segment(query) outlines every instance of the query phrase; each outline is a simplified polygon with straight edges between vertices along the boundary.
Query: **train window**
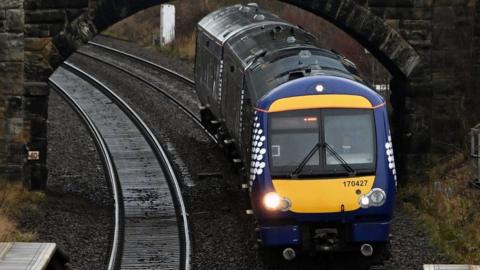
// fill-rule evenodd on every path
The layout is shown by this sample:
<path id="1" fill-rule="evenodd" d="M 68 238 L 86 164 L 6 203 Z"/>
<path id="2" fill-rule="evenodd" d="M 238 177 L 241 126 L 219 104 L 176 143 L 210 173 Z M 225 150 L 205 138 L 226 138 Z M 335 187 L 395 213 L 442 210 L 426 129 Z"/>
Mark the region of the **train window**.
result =
<path id="1" fill-rule="evenodd" d="M 319 125 L 316 111 L 300 111 L 298 112 L 286 112 L 276 113 L 271 117 L 270 130 L 270 149 L 272 162 L 274 169 L 285 170 L 291 170 L 300 164 L 305 157 L 310 151 L 319 141 Z M 319 151 L 307 162 L 307 166 L 320 166 L 320 161 Z"/>
<path id="2" fill-rule="evenodd" d="M 372 164 L 374 160 L 374 140 L 373 115 L 372 111 L 366 110 L 352 110 L 326 109 L 324 112 L 324 132 L 325 142 L 329 144 L 348 164 Z M 331 152 L 326 151 L 326 165 L 341 165 L 340 161 L 334 157 Z"/>
<path id="3" fill-rule="evenodd" d="M 364 109 L 317 109 L 313 110 L 303 110 L 272 113 L 269 118 L 269 135 L 270 167 L 273 176 L 290 176 L 302 162 L 306 162 L 301 172 L 301 176 L 305 177 L 317 175 L 343 174 L 348 173 L 342 165 L 341 158 L 359 173 L 371 173 L 375 168 L 375 140 L 373 111 Z"/>

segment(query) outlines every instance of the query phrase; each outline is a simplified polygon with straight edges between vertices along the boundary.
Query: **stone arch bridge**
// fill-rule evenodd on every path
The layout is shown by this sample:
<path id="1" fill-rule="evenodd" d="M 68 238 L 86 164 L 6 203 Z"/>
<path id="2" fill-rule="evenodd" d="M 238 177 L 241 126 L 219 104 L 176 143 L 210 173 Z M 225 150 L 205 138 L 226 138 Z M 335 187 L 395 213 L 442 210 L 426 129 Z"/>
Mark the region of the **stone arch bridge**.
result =
<path id="1" fill-rule="evenodd" d="M 365 46 L 393 74 L 391 99 L 394 110 L 392 114 L 393 132 L 400 168 L 404 176 L 414 176 L 444 155 L 463 148 L 468 127 L 478 119 L 480 95 L 476 90 L 480 83 L 480 0 L 280 0 L 312 12 L 330 21 Z M 161 0 L 0 0 L 0 178 L 22 180 L 33 188 L 42 188 L 47 175 L 46 161 L 47 143 L 47 112 L 49 89 L 46 81 L 57 66 L 80 46 L 99 32 L 116 22 L 148 7 L 166 2 Z"/>

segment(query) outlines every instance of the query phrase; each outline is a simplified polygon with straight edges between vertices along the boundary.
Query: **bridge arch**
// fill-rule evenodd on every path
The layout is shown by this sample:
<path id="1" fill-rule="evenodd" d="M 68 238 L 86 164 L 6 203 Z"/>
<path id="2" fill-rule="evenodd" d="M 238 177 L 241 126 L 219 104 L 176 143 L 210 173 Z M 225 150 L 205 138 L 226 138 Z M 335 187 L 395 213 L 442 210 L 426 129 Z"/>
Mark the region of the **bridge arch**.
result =
<path id="1" fill-rule="evenodd" d="M 422 53 L 418 53 L 418 45 L 410 43 L 411 37 L 406 38 L 403 33 L 372 10 L 370 2 L 379 3 L 387 8 L 397 8 L 396 4 L 391 4 L 378 0 L 276 0 L 293 5 L 317 15 L 329 21 L 345 32 L 369 50 L 386 68 L 394 76 L 392 81 L 393 131 L 396 140 L 400 165 L 419 164 L 417 156 L 429 151 L 431 138 L 430 134 L 431 118 L 428 101 L 432 95 L 431 87 L 420 88 L 418 82 L 424 78 L 431 79 L 429 48 L 421 47 Z M 111 25 L 141 10 L 163 3 L 172 2 L 167 0 L 86 0 L 52 1 L 25 0 L 25 20 L 25 90 L 24 99 L 26 104 L 32 103 L 43 104 L 44 109 L 39 109 L 35 106 L 22 106 L 19 110 L 26 111 L 34 127 L 25 131 L 29 136 L 24 137 L 26 141 L 14 143 L 27 145 L 26 149 L 39 149 L 42 157 L 46 156 L 46 110 L 48 95 L 48 87 L 44 83 L 57 66 L 83 44 Z M 25 173 L 24 178 L 46 178 L 45 160 L 41 159 L 31 166 L 33 171 Z M 51 18 L 55 25 L 50 22 L 44 22 L 46 15 L 36 13 L 37 4 L 39 9 L 56 9 L 50 12 L 55 16 Z M 410 133 L 411 125 L 415 126 L 422 125 L 422 130 L 410 136 L 403 136 Z M 29 167 L 30 161 L 20 160 L 21 167 Z M 428 14 L 418 18 L 423 21 L 431 20 Z M 432 10 L 432 4 L 426 1 L 425 9 Z M 408 166 L 400 166 L 400 171 L 409 172 Z M 416 4 L 402 2 L 402 5 L 409 5 L 412 10 Z M 423 31 L 428 35 L 432 30 L 427 27 Z M 45 24 L 49 31 L 42 31 Z M 422 111 L 417 114 L 411 110 Z M 63 24 L 59 30 L 57 24 Z M 404 157 L 410 158 L 404 162 Z M 65 19 L 61 17 L 63 11 Z M 412 80 L 416 82 L 412 87 Z"/>
<path id="2" fill-rule="evenodd" d="M 316 0 L 312 1 L 296 0 L 279 0 L 279 1 L 291 4 L 305 10 L 313 13 L 327 20 L 348 34 L 373 54 L 386 68 L 394 76 L 409 77 L 413 70 L 420 63 L 420 57 L 412 46 L 389 24 L 384 19 L 379 17 L 367 8 L 353 0 Z"/>
<path id="3" fill-rule="evenodd" d="M 414 72 L 415 67 L 419 65 L 421 59 L 415 50 L 403 36 L 382 18 L 376 15 L 365 6 L 358 3 L 358 0 L 276 0 L 293 5 L 317 15 L 330 22 L 356 40 L 372 53 L 393 76 L 391 85 L 392 91 L 392 105 L 394 109 L 392 130 L 397 149 L 397 161 L 400 173 L 407 173 L 407 165 L 402 156 L 409 155 L 408 142 L 402 139 L 408 128 L 405 113 L 405 100 L 403 96 L 409 87 L 409 78 Z M 59 52 L 65 59 L 82 45 L 91 39 L 98 33 L 121 20 L 147 8 L 164 3 L 173 2 L 168 0 L 142 0 L 138 1 L 116 0 L 104 0 L 98 2 L 83 14 L 65 24 L 64 30 L 54 37 L 54 43 Z M 419 141 L 424 148 L 429 146 L 429 138 L 423 136 Z M 414 119 L 423 123 L 425 119 Z"/>
<path id="4" fill-rule="evenodd" d="M 420 58 L 413 47 L 390 25 L 383 19 L 372 13 L 369 9 L 353 0 L 314 0 L 310 1 L 298 0 L 278 0 L 278 1 L 294 5 L 300 8 L 313 13 L 329 21 L 348 34 L 372 53 L 387 69 L 394 76 L 399 76 L 405 78 L 409 77 L 413 70 L 420 63 Z M 65 29 L 55 37 L 55 45 L 65 59 L 82 44 L 86 42 L 99 32 L 119 21 L 139 11 L 162 3 L 171 2 L 167 0 L 152 0 L 130 1 L 106 0 L 100 2 L 90 11 L 83 14 L 71 22 L 67 22 Z"/>

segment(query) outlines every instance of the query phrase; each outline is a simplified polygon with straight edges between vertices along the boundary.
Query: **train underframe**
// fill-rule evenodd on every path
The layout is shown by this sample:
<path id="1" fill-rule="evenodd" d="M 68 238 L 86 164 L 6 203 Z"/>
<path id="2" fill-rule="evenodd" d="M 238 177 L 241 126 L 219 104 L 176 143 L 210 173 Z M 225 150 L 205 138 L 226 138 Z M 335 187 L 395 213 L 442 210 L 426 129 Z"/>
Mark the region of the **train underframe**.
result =
<path id="1" fill-rule="evenodd" d="M 265 247 L 290 247 L 295 249 L 295 251 L 312 255 L 328 252 L 358 252 L 367 257 L 371 256 L 376 253 L 381 253 L 382 256 L 388 257 L 390 235 L 388 234 L 390 222 L 370 222 L 366 223 L 295 223 L 279 225 L 262 225 L 258 227 L 258 239 Z"/>
<path id="2" fill-rule="evenodd" d="M 338 222 L 334 223 L 297 223 L 298 225 L 279 224 L 261 225 L 257 227 L 257 236 L 260 243 L 260 254 L 265 263 L 269 265 L 281 265 L 282 258 L 287 261 L 291 261 L 299 257 L 332 258 L 336 261 L 341 258 L 350 270 L 353 263 L 356 269 L 384 269 L 384 262 L 390 258 L 390 235 L 377 235 L 376 237 L 386 237 L 387 240 L 370 238 L 370 241 L 355 239 L 355 228 L 360 223 L 347 223 Z M 363 223 L 362 229 L 371 229 L 378 228 L 388 234 L 388 228 L 385 232 L 385 227 L 390 225 L 383 223 L 378 224 L 374 223 Z"/>

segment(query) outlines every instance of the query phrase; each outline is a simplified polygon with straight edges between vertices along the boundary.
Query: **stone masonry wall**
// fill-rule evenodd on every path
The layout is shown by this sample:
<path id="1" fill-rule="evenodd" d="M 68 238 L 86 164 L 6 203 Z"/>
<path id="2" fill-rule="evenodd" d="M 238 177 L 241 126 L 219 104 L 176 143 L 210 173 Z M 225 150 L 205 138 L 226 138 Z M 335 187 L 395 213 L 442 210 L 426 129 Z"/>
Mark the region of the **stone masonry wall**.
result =
<path id="1" fill-rule="evenodd" d="M 368 7 L 378 16 L 384 18 L 386 22 L 395 28 L 415 49 L 421 58 L 420 63 L 412 73 L 411 77 L 407 81 L 402 78 L 394 78 L 391 83 L 392 94 L 390 98 L 394 109 L 391 118 L 393 138 L 396 144 L 396 151 L 397 159 L 400 163 L 400 171 L 410 174 L 417 174 L 429 159 L 421 154 L 429 151 L 431 135 L 430 119 L 431 115 L 430 109 L 432 95 L 430 66 L 431 62 L 432 34 L 432 14 L 433 0 L 414 1 L 410 0 L 396 0 L 392 1 L 378 0 L 368 0 Z"/>
<path id="2" fill-rule="evenodd" d="M 475 0 L 436 0 L 432 12 L 433 27 L 432 32 L 433 39 L 432 48 L 432 59 L 431 64 L 433 97 L 431 107 L 432 119 L 431 117 L 432 154 L 442 155 L 455 151 L 462 151 L 467 137 L 467 133 L 470 124 L 468 118 L 471 113 L 466 107 L 467 101 L 473 98 L 478 100 L 478 94 L 470 97 L 468 93 L 473 84 L 472 68 L 473 60 L 472 55 L 474 26 L 476 11 Z"/>
<path id="3" fill-rule="evenodd" d="M 53 43 L 53 38 L 65 29 L 66 22 L 75 18 L 84 12 L 88 6 L 88 0 L 61 0 L 49 1 L 25 0 L 24 6 L 25 14 L 25 70 L 24 74 L 25 84 L 25 109 L 32 128 L 31 133 L 31 137 L 27 145 L 27 149 L 39 152 L 39 160 L 30 160 L 25 166 L 25 178 L 32 188 L 43 188 L 47 175 L 46 161 L 47 147 L 47 115 L 49 88 L 47 82 L 49 77 L 54 70 L 63 60 Z"/>
<path id="4" fill-rule="evenodd" d="M 23 175 L 23 165 L 25 158 L 24 144 L 30 139 L 30 128 L 24 110 L 25 103 L 23 98 L 24 90 L 24 78 L 23 74 L 24 68 L 24 37 L 23 33 L 24 29 L 24 22 L 23 0 L 2 0 L 0 3 L 0 178 L 22 179 Z"/>
<path id="5" fill-rule="evenodd" d="M 393 80 L 391 84 L 392 90 L 392 103 L 394 110 L 392 120 L 399 158 L 404 166 L 400 169 L 411 175 L 422 174 L 429 166 L 448 154 L 457 151 L 461 151 L 464 144 L 469 123 L 466 116 L 469 115 L 468 102 L 476 98 L 475 92 L 469 94 L 474 78 L 472 74 L 472 35 L 477 12 L 475 0 L 369 0 L 367 4 L 372 11 L 397 29 L 402 36 L 412 45 L 421 57 L 421 63 L 412 74 L 408 81 Z"/>
<path id="6" fill-rule="evenodd" d="M 385 34 L 381 44 L 371 43 L 372 50 L 386 48 L 390 56 L 398 60 L 402 57 L 401 42 L 407 41 L 420 57 L 420 65 L 415 68 L 408 79 L 397 74 L 391 84 L 392 92 L 391 100 L 394 108 L 392 118 L 393 134 L 402 171 L 411 175 L 423 172 L 426 166 L 449 153 L 461 150 L 466 137 L 466 132 L 472 124 L 480 121 L 480 96 L 477 91 L 480 87 L 480 0 L 343 0 L 343 11 L 351 10 L 348 14 L 331 14 L 330 21 L 341 16 L 345 27 L 349 21 L 358 21 L 363 38 L 368 38 L 362 8 L 355 7 L 352 1 L 366 7 L 374 14 L 384 19 L 384 23 L 394 28 L 396 32 L 387 27 L 379 27 L 373 35 Z M 35 188 L 42 188 L 47 177 L 46 158 L 47 146 L 46 123 L 49 89 L 47 83 L 48 77 L 64 58 L 98 31 L 119 20 L 139 10 L 164 1 L 155 0 L 122 1 L 112 0 L 0 0 L 0 178 L 24 179 L 26 183 Z M 296 0 L 281 0 L 307 7 L 313 12 L 320 7 L 328 8 L 338 7 L 341 1 L 314 0 L 310 1 Z M 378 26 L 384 25 L 382 21 L 370 17 L 370 21 Z"/>

